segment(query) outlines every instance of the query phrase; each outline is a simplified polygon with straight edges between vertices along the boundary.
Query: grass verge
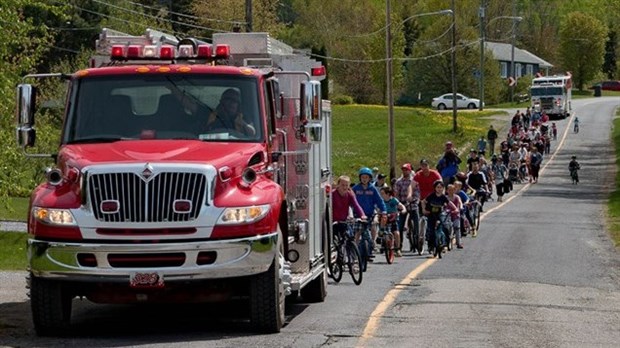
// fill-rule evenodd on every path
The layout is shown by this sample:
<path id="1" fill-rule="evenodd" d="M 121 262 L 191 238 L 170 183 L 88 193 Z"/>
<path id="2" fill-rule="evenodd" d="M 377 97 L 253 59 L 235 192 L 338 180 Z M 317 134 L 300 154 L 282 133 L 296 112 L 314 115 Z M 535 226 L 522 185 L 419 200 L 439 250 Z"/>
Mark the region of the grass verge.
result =
<path id="1" fill-rule="evenodd" d="M 28 236 L 26 233 L 12 232 L 0 232 L 0 270 L 25 270 L 27 266 L 26 249 Z"/>
<path id="2" fill-rule="evenodd" d="M 610 234 L 616 248 L 620 247 L 620 173 L 620 109 L 617 109 L 616 117 L 613 122 L 613 141 L 615 146 L 616 156 L 616 165 L 618 170 L 615 179 L 615 190 L 610 195 L 608 206 L 608 216 L 609 220 L 608 223 Z"/>
<path id="3" fill-rule="evenodd" d="M 29 198 L 15 197 L 10 197 L 8 202 L 8 206 L 4 204 L 0 204 L 0 220 L 19 221 L 26 221 L 28 213 Z"/>

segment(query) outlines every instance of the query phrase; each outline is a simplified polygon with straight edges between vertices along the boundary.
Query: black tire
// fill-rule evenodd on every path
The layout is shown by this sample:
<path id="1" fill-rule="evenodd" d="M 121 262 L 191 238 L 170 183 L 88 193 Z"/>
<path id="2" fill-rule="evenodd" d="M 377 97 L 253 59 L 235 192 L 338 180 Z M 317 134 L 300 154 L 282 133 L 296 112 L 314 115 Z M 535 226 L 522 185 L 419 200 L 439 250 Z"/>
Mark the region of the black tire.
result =
<path id="1" fill-rule="evenodd" d="M 35 277 L 31 275 L 30 294 L 31 306 L 34 328 L 38 336 L 64 336 L 69 332 L 72 306 L 72 296 L 68 292 L 64 284 L 60 281 L 43 279 Z"/>
<path id="2" fill-rule="evenodd" d="M 366 272 L 367 270 L 368 261 L 369 257 L 369 245 L 367 241 L 367 240 L 362 237 L 360 240 L 359 245 L 359 258 L 361 262 L 361 266 L 362 272 Z"/>
<path id="3" fill-rule="evenodd" d="M 362 259 L 359 253 L 358 247 L 352 241 L 347 244 L 346 250 L 347 254 L 347 263 L 349 271 L 353 281 L 356 285 L 360 285 L 362 281 L 363 277 L 362 263 Z"/>
<path id="4" fill-rule="evenodd" d="M 334 262 L 331 267 L 330 274 L 331 278 L 337 283 L 341 281 L 343 273 L 343 266 L 341 262 Z"/>
<path id="5" fill-rule="evenodd" d="M 437 110 L 446 110 L 446 105 L 442 103 L 438 104 L 437 108 L 439 109 Z"/>
<path id="6" fill-rule="evenodd" d="M 418 255 L 421 255 L 423 252 L 425 240 L 425 236 L 427 225 L 427 219 L 424 219 L 420 218 L 418 235 L 417 238 L 417 245 Z"/>
<path id="7" fill-rule="evenodd" d="M 280 267 L 280 257 L 277 255 L 267 272 L 256 275 L 251 278 L 250 295 L 250 322 L 254 330 L 261 333 L 279 333 L 284 323 L 285 301 L 285 295 L 282 282 L 279 277 Z"/>
<path id="8" fill-rule="evenodd" d="M 322 272 L 322 273 L 299 291 L 304 301 L 310 303 L 315 303 L 324 302 L 327 293 L 326 289 L 327 285 L 327 281 L 326 272 Z"/>
<path id="9" fill-rule="evenodd" d="M 383 244 L 384 252 L 386 259 L 387 264 L 392 264 L 394 261 L 395 254 L 394 249 L 394 238 L 389 236 L 387 234 L 384 235 L 384 240 Z"/>
<path id="10" fill-rule="evenodd" d="M 413 252 L 417 250 L 417 242 L 416 237 L 414 233 L 414 229 L 413 222 L 412 220 L 408 218 L 407 221 L 407 229 L 408 227 L 407 235 L 409 242 L 410 246 L 410 250 L 409 251 L 413 253 Z"/>
<path id="11" fill-rule="evenodd" d="M 473 103 L 469 103 L 467 107 L 469 109 L 475 109 L 476 107 L 477 106 Z"/>
<path id="12" fill-rule="evenodd" d="M 476 204 L 475 206 L 474 217 L 473 219 L 474 223 L 475 231 L 478 231 L 480 226 L 481 213 L 480 212 L 481 206 L 480 204 Z"/>

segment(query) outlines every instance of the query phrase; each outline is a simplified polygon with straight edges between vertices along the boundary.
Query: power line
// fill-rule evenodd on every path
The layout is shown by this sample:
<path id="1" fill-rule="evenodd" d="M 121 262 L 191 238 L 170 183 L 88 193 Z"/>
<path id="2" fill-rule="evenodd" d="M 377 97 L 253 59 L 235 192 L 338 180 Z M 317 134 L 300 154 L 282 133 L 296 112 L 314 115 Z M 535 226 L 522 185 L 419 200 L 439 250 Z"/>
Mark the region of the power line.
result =
<path id="1" fill-rule="evenodd" d="M 161 20 L 166 22 L 173 23 L 197 29 L 204 29 L 219 32 L 226 32 L 228 31 L 218 29 L 201 26 L 191 24 L 177 21 L 160 17 L 149 15 L 142 12 L 131 10 L 131 9 L 115 5 L 104 1 L 98 0 L 91 0 L 94 2 L 98 3 L 114 8 L 144 16 L 145 17 Z M 77 8 L 74 4 L 73 6 Z"/>
<path id="2" fill-rule="evenodd" d="M 110 19 L 122 22 L 129 24 L 137 24 L 137 23 L 120 18 L 104 14 L 94 11 L 82 8 L 76 5 L 70 5 L 76 9 L 89 13 L 93 14 Z M 164 29 L 153 27 L 153 29 L 164 32 L 169 31 L 171 30 L 165 29 Z M 197 37 L 195 38 L 207 41 L 211 41 L 213 39 L 209 38 Z M 173 34 L 180 34 L 180 36 L 184 36 L 187 34 L 180 32 L 172 31 Z"/>
<path id="3" fill-rule="evenodd" d="M 458 45 L 453 48 L 452 47 L 438 53 L 426 56 L 418 57 L 413 57 L 391 58 L 391 60 L 400 61 L 415 61 L 424 60 L 440 56 L 452 52 L 453 49 L 456 50 L 470 46 L 472 46 L 479 43 L 479 40 L 475 40 L 468 43 Z M 351 59 L 328 56 L 325 56 L 312 53 L 311 56 L 324 59 L 335 61 L 345 62 L 352 63 L 382 63 L 388 61 L 388 58 L 374 59 Z"/>
<path id="4" fill-rule="evenodd" d="M 234 24 L 246 24 L 246 22 L 244 21 L 232 21 L 219 19 L 199 17 L 197 16 L 180 13 L 169 10 L 168 9 L 168 13 L 176 15 L 180 17 L 183 17 L 198 20 L 203 20 L 215 22 Z M 154 7 L 145 5 L 131 1 L 127 0 L 122 0 L 124 1 L 131 4 L 145 8 L 158 10 L 159 8 Z"/>

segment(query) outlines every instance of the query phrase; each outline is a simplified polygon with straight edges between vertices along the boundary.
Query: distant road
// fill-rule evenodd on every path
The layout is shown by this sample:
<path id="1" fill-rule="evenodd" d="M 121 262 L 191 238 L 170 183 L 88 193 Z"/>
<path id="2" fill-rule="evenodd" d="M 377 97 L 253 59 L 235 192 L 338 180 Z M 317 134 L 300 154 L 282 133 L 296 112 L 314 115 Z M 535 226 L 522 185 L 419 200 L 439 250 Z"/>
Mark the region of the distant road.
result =
<path id="1" fill-rule="evenodd" d="M 9 231 L 22 232 L 26 232 L 27 230 L 27 224 L 23 222 L 11 221 L 0 221 L 0 231 Z"/>

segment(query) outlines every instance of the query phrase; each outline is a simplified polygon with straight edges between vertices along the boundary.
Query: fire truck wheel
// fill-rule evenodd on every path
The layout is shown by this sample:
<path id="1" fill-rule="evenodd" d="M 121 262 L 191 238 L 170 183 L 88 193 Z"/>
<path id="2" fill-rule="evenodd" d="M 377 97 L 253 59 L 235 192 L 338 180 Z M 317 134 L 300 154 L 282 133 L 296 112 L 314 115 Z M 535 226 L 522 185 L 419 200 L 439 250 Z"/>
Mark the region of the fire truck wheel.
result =
<path id="1" fill-rule="evenodd" d="M 267 272 L 259 274 L 253 277 L 251 281 L 250 296 L 250 322 L 254 330 L 261 333 L 279 333 L 284 322 L 285 308 L 285 293 L 283 281 L 280 278 L 280 270 L 283 266 L 284 258 L 277 254 L 275 258 Z M 280 254 L 282 254 L 282 245 L 281 238 L 278 239 Z"/>
<path id="2" fill-rule="evenodd" d="M 31 275 L 30 291 L 31 307 L 35 332 L 40 336 L 62 336 L 69 331 L 72 305 L 72 298 L 66 290 L 62 282 L 37 278 Z"/>
<path id="3" fill-rule="evenodd" d="M 301 290 L 301 295 L 305 302 L 314 303 L 320 302 L 324 302 L 327 293 L 326 289 L 327 285 L 326 270 L 322 274 L 314 279 L 304 287 Z"/>

